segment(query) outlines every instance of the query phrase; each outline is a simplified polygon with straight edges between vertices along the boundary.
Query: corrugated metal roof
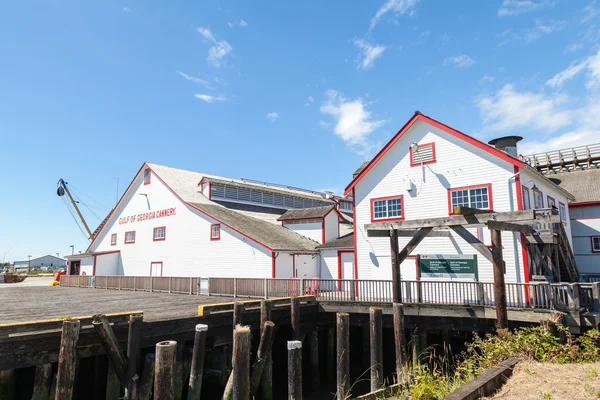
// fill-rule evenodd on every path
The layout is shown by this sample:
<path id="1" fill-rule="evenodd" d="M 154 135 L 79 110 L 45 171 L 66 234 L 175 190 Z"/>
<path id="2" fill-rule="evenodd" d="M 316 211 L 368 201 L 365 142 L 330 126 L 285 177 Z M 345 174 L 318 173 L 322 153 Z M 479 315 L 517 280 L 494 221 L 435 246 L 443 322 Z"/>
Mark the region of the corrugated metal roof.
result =
<path id="1" fill-rule="evenodd" d="M 600 169 L 593 169 L 567 171 L 554 174 L 549 173 L 546 177 L 575 196 L 575 202 L 587 202 L 600 201 Z"/>

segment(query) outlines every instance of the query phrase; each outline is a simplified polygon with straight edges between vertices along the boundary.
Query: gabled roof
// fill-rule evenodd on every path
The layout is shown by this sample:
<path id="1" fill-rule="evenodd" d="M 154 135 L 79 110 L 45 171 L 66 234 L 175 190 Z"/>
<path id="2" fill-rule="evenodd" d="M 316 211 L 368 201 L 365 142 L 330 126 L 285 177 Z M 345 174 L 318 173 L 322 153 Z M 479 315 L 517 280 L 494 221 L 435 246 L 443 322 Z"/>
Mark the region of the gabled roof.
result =
<path id="1" fill-rule="evenodd" d="M 397 133 L 360 172 L 345 189 L 344 193 L 348 194 L 354 187 L 370 170 L 387 152 L 417 121 L 422 121 L 431 125 L 474 146 L 484 150 L 491 154 L 520 168 L 523 168 L 524 162 L 516 158 L 511 156 L 506 153 L 480 141 L 451 127 L 440 122 L 417 111 Z"/>
<path id="2" fill-rule="evenodd" d="M 240 233 L 245 236 L 249 237 L 272 250 L 291 251 L 300 251 L 311 252 L 316 251 L 316 247 L 318 243 L 284 227 L 276 225 L 266 221 L 251 217 L 215 204 L 190 203 L 190 205 L 210 217 Z"/>
<path id="3" fill-rule="evenodd" d="M 322 245 L 318 246 L 319 249 L 354 249 L 354 236 L 353 238 L 354 233 L 351 232 L 345 235 L 344 235 Z"/>
<path id="4" fill-rule="evenodd" d="M 597 202 L 600 202 L 600 169 L 585 169 L 583 170 L 574 170 L 545 175 L 550 180 L 562 188 L 573 194 L 576 202 L 571 204 Z"/>
<path id="5" fill-rule="evenodd" d="M 329 206 L 301 209 L 295 209 L 286 211 L 285 213 L 278 218 L 278 221 L 293 220 L 299 220 L 312 219 L 323 218 L 333 210 L 337 212 L 337 210 L 334 205 Z"/>

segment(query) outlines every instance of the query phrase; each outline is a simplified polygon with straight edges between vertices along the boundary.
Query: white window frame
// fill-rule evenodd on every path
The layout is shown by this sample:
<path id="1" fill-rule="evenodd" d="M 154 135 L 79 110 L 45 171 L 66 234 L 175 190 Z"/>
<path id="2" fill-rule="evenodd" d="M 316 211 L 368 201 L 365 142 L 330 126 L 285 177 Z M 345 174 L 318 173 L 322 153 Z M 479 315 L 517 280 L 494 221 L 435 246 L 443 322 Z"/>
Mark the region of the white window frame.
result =
<path id="1" fill-rule="evenodd" d="M 153 241 L 164 241 L 166 238 L 166 226 L 162 226 L 160 227 L 155 227 L 153 230 Z M 162 231 L 162 236 L 157 237 L 156 233 Z"/>
<path id="2" fill-rule="evenodd" d="M 391 196 L 379 198 L 375 198 L 371 199 L 370 203 L 371 211 L 371 221 L 379 221 L 402 220 L 405 218 L 404 207 L 404 200 L 403 195 L 397 195 L 395 196 Z M 399 215 L 390 215 L 390 207 L 393 207 L 393 212 L 397 212 L 399 211 Z M 385 215 L 381 216 L 376 216 L 376 214 L 381 212 L 385 212 Z M 398 205 L 390 203 L 398 200 Z M 399 207 L 399 209 L 395 209 Z"/>
<path id="3" fill-rule="evenodd" d="M 460 206 L 485 210 L 492 210 L 493 205 L 492 196 L 492 191 L 491 184 L 484 184 L 481 185 L 453 188 L 448 189 L 448 195 L 449 213 L 453 215 L 453 206 Z M 472 203 L 472 196 L 476 196 L 479 194 L 475 193 L 473 195 L 472 191 L 480 190 L 485 188 L 487 199 L 487 207 L 477 207 L 477 204 Z M 458 197 L 454 197 L 452 193 L 463 192 L 466 191 L 467 193 L 466 200 L 467 198 L 467 204 L 455 204 L 453 199 L 458 199 Z"/>

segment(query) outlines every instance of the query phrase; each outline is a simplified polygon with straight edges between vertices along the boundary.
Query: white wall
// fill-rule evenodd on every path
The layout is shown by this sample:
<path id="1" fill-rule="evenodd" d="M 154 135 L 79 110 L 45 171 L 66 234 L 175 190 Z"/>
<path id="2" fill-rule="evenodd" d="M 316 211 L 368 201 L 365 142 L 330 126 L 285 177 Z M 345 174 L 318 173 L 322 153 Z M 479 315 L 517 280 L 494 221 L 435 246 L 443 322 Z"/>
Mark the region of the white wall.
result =
<path id="1" fill-rule="evenodd" d="M 283 226 L 299 234 L 309 238 L 321 244 L 322 244 L 323 230 L 323 225 L 320 220 L 317 222 L 311 222 L 295 221 L 295 223 L 283 222 Z"/>
<path id="2" fill-rule="evenodd" d="M 245 277 L 263 277 L 270 278 L 272 274 L 271 251 L 221 224 L 221 240 L 214 241 L 210 240 L 210 226 L 217 221 L 195 209 L 187 206 L 172 193 L 156 176 L 152 177 L 151 184 L 143 185 L 142 172 L 133 182 L 129 191 L 92 246 L 89 251 L 121 251 L 122 268 L 118 269 L 119 274 L 129 275 L 150 276 L 150 262 L 163 262 L 163 276 Z M 174 209 L 174 215 L 145 220 L 138 220 L 139 214 Z M 166 226 L 166 240 L 153 242 L 153 227 Z M 125 231 L 136 230 L 136 239 L 134 244 L 124 244 Z M 117 246 L 111 246 L 111 233 L 117 233 Z"/>
<path id="3" fill-rule="evenodd" d="M 570 223 L 572 232 L 574 253 L 576 262 L 581 274 L 600 274 L 600 253 L 592 253 L 591 236 L 600 236 L 600 205 L 591 205 L 589 206 L 579 206 L 570 208 Z"/>
<path id="4" fill-rule="evenodd" d="M 517 211 L 515 182 L 509 178 L 515 173 L 513 165 L 481 149 L 423 122 L 418 120 L 355 186 L 358 274 L 358 279 L 391 279 L 389 238 L 368 238 L 363 225 L 371 223 L 370 199 L 403 194 L 405 219 L 413 219 L 449 216 L 447 189 L 475 185 L 491 184 L 493 209 L 497 211 Z M 412 254 L 479 254 L 458 235 L 452 234 L 451 238 L 426 237 Z M 524 282 L 523 264 L 521 254 L 520 235 L 509 232 L 503 232 L 504 259 L 507 265 L 506 282 Z M 410 167 L 409 147 L 413 142 L 422 143 L 435 142 L 436 162 L 425 165 L 423 179 L 421 166 Z M 482 281 L 494 281 L 491 263 L 478 255 L 479 276 Z M 411 193 L 406 190 L 406 178 L 415 182 Z M 402 249 L 410 238 L 398 240 Z M 402 269 L 414 267 L 414 260 L 411 267 L 402 265 Z M 476 229 L 472 227 L 471 232 L 476 235 Z"/>
<path id="5" fill-rule="evenodd" d="M 93 257 L 86 257 L 79 260 L 81 261 L 80 268 L 80 275 L 84 275 L 84 271 L 86 275 L 93 275 L 93 263 L 94 265 Z"/>
<path id="6" fill-rule="evenodd" d="M 339 236 L 339 216 L 336 211 L 331 211 L 325 218 L 324 222 L 325 224 L 325 243 L 335 239 Z"/>
<path id="7" fill-rule="evenodd" d="M 292 254 L 284 252 L 276 252 L 276 259 L 275 278 L 289 278 L 293 276 L 293 263 Z"/>
<path id="8" fill-rule="evenodd" d="M 324 279 L 338 279 L 338 264 L 337 249 L 324 249 L 320 251 L 320 260 L 321 264 L 320 271 L 320 277 Z"/>
<path id="9" fill-rule="evenodd" d="M 121 263 L 120 254 L 118 251 L 113 253 L 101 254 L 95 256 L 96 258 L 95 264 L 96 266 L 96 276 L 114 275 L 118 275 L 120 269 Z"/>

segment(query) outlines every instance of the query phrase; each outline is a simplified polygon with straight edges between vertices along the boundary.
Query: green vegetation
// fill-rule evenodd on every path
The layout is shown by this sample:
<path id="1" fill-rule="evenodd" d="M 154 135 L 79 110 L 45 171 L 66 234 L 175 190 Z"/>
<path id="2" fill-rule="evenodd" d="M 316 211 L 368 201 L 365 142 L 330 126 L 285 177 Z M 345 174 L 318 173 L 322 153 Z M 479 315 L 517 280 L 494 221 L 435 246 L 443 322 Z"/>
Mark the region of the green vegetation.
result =
<path id="1" fill-rule="evenodd" d="M 404 375 L 407 379 L 405 383 L 404 396 L 408 396 L 412 400 L 420 400 L 441 399 L 463 384 L 469 381 L 487 369 L 511 357 L 517 357 L 522 359 L 546 363 L 590 363 L 600 361 L 600 332 L 596 330 L 591 330 L 580 336 L 576 337 L 570 334 L 567 329 L 559 325 L 559 329 L 565 339 L 566 343 L 561 345 L 561 340 L 548 332 L 543 327 L 524 328 L 498 335 L 487 335 L 483 338 L 475 335 L 473 342 L 467 345 L 466 351 L 457 356 L 452 356 L 447 350 L 440 354 L 436 354 L 432 350 L 427 358 L 413 368 L 408 369 Z M 598 371 L 591 368 L 585 372 L 591 377 L 598 376 Z M 592 387 L 588 390 L 597 390 Z"/>

